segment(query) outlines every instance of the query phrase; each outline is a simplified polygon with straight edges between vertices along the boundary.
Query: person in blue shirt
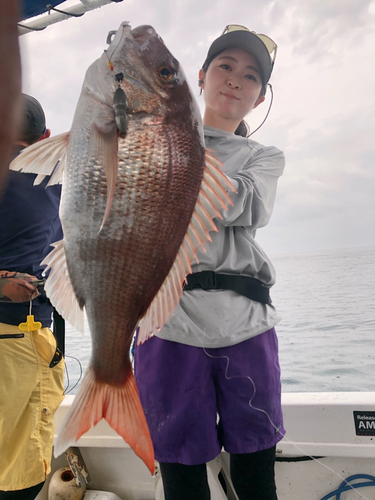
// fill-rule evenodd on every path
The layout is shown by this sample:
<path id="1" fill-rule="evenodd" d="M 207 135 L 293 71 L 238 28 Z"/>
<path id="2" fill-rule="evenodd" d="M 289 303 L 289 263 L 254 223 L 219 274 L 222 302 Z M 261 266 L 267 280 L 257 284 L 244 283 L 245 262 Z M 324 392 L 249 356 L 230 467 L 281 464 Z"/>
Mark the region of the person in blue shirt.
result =
<path id="1" fill-rule="evenodd" d="M 54 424 L 54 414 L 64 396 L 63 382 L 64 362 L 51 329 L 53 308 L 40 285 L 43 279 L 41 262 L 52 249 L 51 244 L 62 239 L 62 230 L 59 215 L 59 205 L 61 194 L 61 186 L 46 187 L 49 177 L 45 178 L 42 183 L 33 185 L 37 175 L 9 171 L 7 184 L 0 200 L 0 450 L 0 500 L 32 500 L 38 495 L 50 470 Z M 14 148 L 14 157 L 22 153 L 22 149 L 50 136 L 50 130 L 46 128 L 45 115 L 39 102 L 31 96 L 23 95 L 23 124 Z M 27 317 L 32 315 L 39 324 L 27 331 L 19 325 L 27 322 Z"/>

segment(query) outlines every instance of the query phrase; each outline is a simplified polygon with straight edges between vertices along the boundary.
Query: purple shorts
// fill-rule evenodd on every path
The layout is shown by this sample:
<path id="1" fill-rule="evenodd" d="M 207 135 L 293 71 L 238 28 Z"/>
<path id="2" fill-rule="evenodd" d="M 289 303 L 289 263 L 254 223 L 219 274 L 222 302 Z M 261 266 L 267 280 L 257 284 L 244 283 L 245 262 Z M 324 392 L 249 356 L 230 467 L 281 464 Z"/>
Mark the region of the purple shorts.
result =
<path id="1" fill-rule="evenodd" d="M 273 447 L 284 436 L 281 402 L 281 387 L 277 337 L 274 328 L 248 340 L 229 347 L 204 349 L 153 337 L 137 347 L 135 351 L 135 377 L 155 450 L 155 459 L 161 462 L 196 465 L 213 460 L 223 448 L 230 453 L 251 453 Z"/>

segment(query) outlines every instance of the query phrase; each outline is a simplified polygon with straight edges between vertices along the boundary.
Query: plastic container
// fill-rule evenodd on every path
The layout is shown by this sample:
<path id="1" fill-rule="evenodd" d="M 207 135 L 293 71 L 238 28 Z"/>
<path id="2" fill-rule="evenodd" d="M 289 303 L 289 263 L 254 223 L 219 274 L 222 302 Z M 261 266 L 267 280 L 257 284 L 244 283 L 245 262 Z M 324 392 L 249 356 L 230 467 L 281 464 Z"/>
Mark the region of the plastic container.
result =
<path id="1" fill-rule="evenodd" d="M 82 500 L 84 496 L 86 490 L 86 486 L 78 487 L 73 474 L 69 467 L 64 467 L 59 469 L 55 472 L 51 478 L 48 489 L 48 500 Z"/>
<path id="2" fill-rule="evenodd" d="M 83 498 L 83 500 L 123 500 L 115 494 L 110 492 L 95 490 L 86 490 L 86 492 Z"/>

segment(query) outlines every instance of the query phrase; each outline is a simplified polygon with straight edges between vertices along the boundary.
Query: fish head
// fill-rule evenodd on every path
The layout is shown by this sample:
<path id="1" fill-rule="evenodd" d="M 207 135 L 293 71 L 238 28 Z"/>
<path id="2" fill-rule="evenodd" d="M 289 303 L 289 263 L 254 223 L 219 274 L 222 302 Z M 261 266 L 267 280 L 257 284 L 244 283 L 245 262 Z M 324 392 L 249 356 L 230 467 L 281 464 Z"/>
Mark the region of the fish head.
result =
<path id="1" fill-rule="evenodd" d="M 179 119 L 191 116 L 194 127 L 198 130 L 203 142 L 202 124 L 199 110 L 188 84 L 182 68 L 178 61 L 170 52 L 152 26 L 145 25 L 132 29 L 128 22 L 122 22 L 116 33 L 112 32 L 113 38 L 109 37 L 110 44 L 99 59 L 90 67 L 86 75 L 85 85 L 102 103 L 113 108 L 115 114 L 119 111 L 127 115 L 126 122 L 128 118 L 135 118 L 147 119 L 156 124 L 164 121 L 167 117 Z M 121 130 L 121 117 L 116 121 L 121 134 L 127 130 Z"/>

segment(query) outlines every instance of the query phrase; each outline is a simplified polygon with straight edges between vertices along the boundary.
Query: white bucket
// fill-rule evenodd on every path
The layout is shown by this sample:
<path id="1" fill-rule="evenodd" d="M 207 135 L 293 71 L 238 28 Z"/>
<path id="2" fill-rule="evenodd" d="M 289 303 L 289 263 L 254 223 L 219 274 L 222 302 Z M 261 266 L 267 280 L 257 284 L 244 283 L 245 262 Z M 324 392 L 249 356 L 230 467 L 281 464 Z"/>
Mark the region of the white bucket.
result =
<path id="1" fill-rule="evenodd" d="M 123 500 L 115 494 L 110 492 L 101 491 L 95 490 L 86 490 L 83 500 Z"/>

